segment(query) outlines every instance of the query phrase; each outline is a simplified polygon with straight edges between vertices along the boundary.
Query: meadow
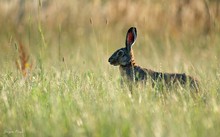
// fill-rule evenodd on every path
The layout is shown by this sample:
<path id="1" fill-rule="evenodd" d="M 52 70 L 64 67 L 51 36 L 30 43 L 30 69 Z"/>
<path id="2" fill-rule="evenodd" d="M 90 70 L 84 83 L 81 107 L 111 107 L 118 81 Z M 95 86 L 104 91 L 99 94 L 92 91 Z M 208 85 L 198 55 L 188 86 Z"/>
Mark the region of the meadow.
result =
<path id="1" fill-rule="evenodd" d="M 107 137 L 117 136 L 124 137 L 208 137 L 220 137 L 220 35 L 220 2 L 216 0 L 182 0 L 140 0 L 136 1 L 128 0 L 113 1 L 101 0 L 68 0 L 62 1 L 43 0 L 35 1 L 13 0 L 8 1 L 0 0 L 0 61 L 1 65 L 0 70 L 0 136 L 6 137 L 29 136 L 51 136 L 55 137 L 65 136 L 84 137 L 82 136 Z M 136 26 L 138 33 L 137 41 L 133 47 L 136 63 L 144 67 L 157 71 L 166 72 L 185 73 L 197 78 L 200 83 L 200 92 L 194 97 L 188 88 L 179 87 L 168 90 L 153 88 L 148 84 L 144 87 L 135 87 L 132 95 L 127 87 L 122 88 L 120 84 L 120 75 L 118 67 L 111 66 L 107 60 L 115 50 L 124 46 L 126 31 L 132 26 Z"/>

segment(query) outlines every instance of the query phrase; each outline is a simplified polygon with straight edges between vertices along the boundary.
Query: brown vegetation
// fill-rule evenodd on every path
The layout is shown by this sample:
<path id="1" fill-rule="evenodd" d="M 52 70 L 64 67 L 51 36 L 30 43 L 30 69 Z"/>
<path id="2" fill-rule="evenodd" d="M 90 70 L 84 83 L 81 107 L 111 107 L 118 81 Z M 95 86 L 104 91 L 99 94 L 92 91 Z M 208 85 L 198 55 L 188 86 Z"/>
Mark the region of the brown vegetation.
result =
<path id="1" fill-rule="evenodd" d="M 126 26 L 136 25 L 146 30 L 150 33 L 161 34 L 169 32 L 172 36 L 178 33 L 196 34 L 206 34 L 210 32 L 212 24 L 213 23 L 219 24 L 219 2 L 214 0 L 210 1 L 202 0 L 169 0 L 165 2 L 161 0 L 155 1 L 139 1 L 123 0 L 119 1 L 115 0 L 111 1 L 103 1 L 99 0 L 95 1 L 88 1 L 84 0 L 80 1 L 50 1 L 52 0 L 36 1 L 13 0 L 9 1 L 0 1 L 0 22 L 1 26 L 7 26 L 3 29 L 18 31 L 18 27 L 21 33 L 25 33 L 29 25 L 35 26 L 35 23 L 40 21 L 45 29 L 51 33 L 55 33 L 61 24 L 62 30 L 76 37 L 80 36 L 88 32 L 91 20 L 92 20 L 95 28 L 101 28 L 105 27 L 107 22 L 109 27 L 123 28 Z"/>
<path id="2" fill-rule="evenodd" d="M 26 77 L 32 68 L 32 63 L 28 63 L 30 62 L 29 60 L 29 56 L 26 49 L 25 49 L 24 45 L 20 42 L 19 43 L 18 48 L 18 52 L 19 56 L 18 54 L 18 59 L 15 61 L 17 69 L 20 70 L 21 74 L 22 72 L 23 77 Z"/>

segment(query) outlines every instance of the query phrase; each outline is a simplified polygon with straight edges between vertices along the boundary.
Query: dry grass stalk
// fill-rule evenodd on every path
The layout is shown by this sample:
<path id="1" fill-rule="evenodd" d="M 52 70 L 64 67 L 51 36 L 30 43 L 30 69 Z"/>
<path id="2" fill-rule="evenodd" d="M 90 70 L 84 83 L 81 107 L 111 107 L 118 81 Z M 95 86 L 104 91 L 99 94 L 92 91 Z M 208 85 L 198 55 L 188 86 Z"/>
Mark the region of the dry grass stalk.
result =
<path id="1" fill-rule="evenodd" d="M 28 74 L 32 68 L 32 63 L 29 63 L 29 56 L 26 49 L 25 50 L 25 46 L 20 42 L 19 41 L 18 50 L 18 54 L 19 54 L 18 58 L 15 63 L 16 63 L 16 66 L 18 70 L 20 70 L 23 76 L 23 77 L 27 77 Z"/>

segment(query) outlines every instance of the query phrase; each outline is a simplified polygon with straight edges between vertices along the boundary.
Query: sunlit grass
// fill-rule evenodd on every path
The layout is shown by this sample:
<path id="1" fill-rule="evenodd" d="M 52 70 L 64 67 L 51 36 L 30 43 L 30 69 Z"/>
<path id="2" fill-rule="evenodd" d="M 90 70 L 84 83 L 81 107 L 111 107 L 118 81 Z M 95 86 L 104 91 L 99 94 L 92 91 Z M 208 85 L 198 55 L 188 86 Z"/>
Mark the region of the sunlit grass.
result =
<path id="1" fill-rule="evenodd" d="M 219 120 L 219 98 L 217 89 L 219 81 L 211 84 L 215 87 L 210 87 L 205 94 L 200 93 L 196 99 L 191 96 L 188 90 L 179 88 L 164 93 L 160 91 L 151 88 L 150 86 L 142 87 L 135 89 L 131 97 L 127 88 L 122 89 L 119 83 L 119 77 L 113 77 L 109 74 L 105 74 L 109 70 L 98 72 L 85 72 L 80 74 L 75 71 L 66 69 L 60 72 L 54 68 L 49 71 L 44 71 L 43 80 L 36 71 L 32 75 L 32 79 L 24 81 L 15 74 L 7 74 L 1 75 L 1 131 L 3 136 L 8 136 L 10 131 L 19 132 L 26 136 L 43 136 L 47 135 L 58 136 L 70 135 L 79 136 L 166 136 L 218 136 Z M 16 137 L 19 133 L 9 134 Z M 208 87 L 203 84 L 202 88 L 203 90 Z"/>

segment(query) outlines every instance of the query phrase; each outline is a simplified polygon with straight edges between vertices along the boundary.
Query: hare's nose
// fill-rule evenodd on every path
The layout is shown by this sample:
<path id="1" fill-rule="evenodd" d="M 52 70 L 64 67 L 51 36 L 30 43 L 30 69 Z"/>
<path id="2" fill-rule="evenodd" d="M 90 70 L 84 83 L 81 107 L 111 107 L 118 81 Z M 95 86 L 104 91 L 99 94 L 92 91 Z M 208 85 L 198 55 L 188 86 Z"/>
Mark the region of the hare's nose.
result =
<path id="1" fill-rule="evenodd" d="M 111 63 L 113 60 L 112 58 L 109 58 L 108 61 L 109 62 Z"/>

